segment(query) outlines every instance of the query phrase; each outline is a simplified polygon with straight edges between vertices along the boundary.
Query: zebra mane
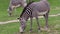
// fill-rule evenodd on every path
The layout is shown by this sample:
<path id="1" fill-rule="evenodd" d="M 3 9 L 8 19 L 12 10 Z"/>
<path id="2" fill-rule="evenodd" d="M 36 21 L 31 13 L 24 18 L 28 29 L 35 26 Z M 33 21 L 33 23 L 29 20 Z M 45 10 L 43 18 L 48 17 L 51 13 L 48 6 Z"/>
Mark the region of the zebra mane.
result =
<path id="1" fill-rule="evenodd" d="M 29 2 L 25 8 L 24 7 L 23 11 L 20 16 L 21 17 L 29 5 L 33 3 L 34 1 L 30 2 Z"/>

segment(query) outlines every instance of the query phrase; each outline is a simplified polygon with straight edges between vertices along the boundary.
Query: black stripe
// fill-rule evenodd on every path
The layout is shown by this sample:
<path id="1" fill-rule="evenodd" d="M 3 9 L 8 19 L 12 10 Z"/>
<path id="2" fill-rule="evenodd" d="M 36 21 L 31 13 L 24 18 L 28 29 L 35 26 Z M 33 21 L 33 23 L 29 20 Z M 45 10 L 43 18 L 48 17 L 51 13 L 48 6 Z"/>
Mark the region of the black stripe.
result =
<path id="1" fill-rule="evenodd" d="M 27 14 L 30 15 L 31 15 L 31 8 L 28 7 L 26 11 Z"/>

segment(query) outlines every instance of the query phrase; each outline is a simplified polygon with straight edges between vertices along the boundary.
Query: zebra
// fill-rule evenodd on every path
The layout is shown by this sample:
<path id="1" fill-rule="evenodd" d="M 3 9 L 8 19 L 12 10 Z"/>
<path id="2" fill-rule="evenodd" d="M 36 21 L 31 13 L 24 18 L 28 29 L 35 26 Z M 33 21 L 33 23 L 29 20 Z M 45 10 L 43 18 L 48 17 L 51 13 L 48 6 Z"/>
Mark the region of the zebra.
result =
<path id="1" fill-rule="evenodd" d="M 30 27 L 30 32 L 32 32 L 32 21 L 33 17 L 35 17 L 38 25 L 38 29 L 40 32 L 41 28 L 39 24 L 38 17 L 39 16 L 44 16 L 44 17 L 46 21 L 46 28 L 48 28 L 48 17 L 50 9 L 50 5 L 48 1 L 46 0 L 42 0 L 38 2 L 31 2 L 27 4 L 27 5 L 23 10 L 19 18 L 18 18 L 21 24 L 20 23 L 20 28 L 19 28 L 21 33 L 24 32 L 24 31 L 26 27 L 26 22 L 30 17 L 30 25 L 31 29 Z"/>
<path id="2" fill-rule="evenodd" d="M 9 16 L 12 16 L 12 12 L 15 8 L 15 11 L 17 7 L 22 6 L 24 8 L 27 4 L 26 0 L 10 0 L 10 3 L 7 11 L 8 11 Z"/>

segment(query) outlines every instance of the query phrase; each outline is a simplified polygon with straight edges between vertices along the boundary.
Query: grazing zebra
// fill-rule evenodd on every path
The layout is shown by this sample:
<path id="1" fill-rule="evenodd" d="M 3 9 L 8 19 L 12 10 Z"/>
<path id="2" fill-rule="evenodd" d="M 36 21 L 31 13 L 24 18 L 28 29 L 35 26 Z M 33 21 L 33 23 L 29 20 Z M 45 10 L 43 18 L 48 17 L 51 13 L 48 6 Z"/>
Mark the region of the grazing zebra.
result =
<path id="1" fill-rule="evenodd" d="M 13 15 L 12 14 L 12 11 L 18 7 L 20 6 L 25 7 L 27 5 L 26 0 L 10 0 L 10 3 L 8 9 L 9 16 Z"/>
<path id="2" fill-rule="evenodd" d="M 42 0 L 38 2 L 31 2 L 28 4 L 27 5 L 24 9 L 22 13 L 19 18 L 18 18 L 21 24 L 20 31 L 21 32 L 23 32 L 26 26 L 26 22 L 28 19 L 29 17 L 31 22 L 30 24 L 30 28 L 31 26 L 30 32 L 32 32 L 32 18 L 35 17 L 38 25 L 38 30 L 40 30 L 40 24 L 39 26 L 38 16 L 44 16 L 44 17 L 46 21 L 46 28 L 48 28 L 48 15 L 50 10 L 50 6 L 47 0 Z"/>

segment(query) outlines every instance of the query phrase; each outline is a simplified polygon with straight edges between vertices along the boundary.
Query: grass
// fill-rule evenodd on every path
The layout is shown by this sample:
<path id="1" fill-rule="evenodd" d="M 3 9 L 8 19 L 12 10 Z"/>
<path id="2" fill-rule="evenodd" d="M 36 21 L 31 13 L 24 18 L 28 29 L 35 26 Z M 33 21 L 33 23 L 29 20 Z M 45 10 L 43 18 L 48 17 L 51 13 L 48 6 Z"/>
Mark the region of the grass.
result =
<path id="1" fill-rule="evenodd" d="M 43 30 L 40 32 L 38 32 L 37 28 L 37 24 L 35 20 L 33 20 L 33 33 L 29 33 L 30 26 L 30 22 L 29 24 L 30 21 L 29 21 L 25 24 L 27 24 L 27 28 L 25 29 L 25 33 L 23 34 L 60 34 L 60 16 L 56 16 L 58 17 L 49 17 L 49 24 L 48 22 L 49 26 L 49 29 L 52 30 L 48 32 L 48 31 Z M 15 11 L 14 10 L 13 15 L 14 16 L 10 17 L 8 15 L 7 9 L 9 4 L 9 0 L 0 0 L 0 21 L 6 21 L 13 20 L 17 18 L 18 18 L 21 13 L 23 9 L 22 7 L 17 8 L 17 11 Z M 0 34 L 15 34 L 19 33 L 19 31 L 20 23 L 18 22 L 14 23 L 10 23 L 1 25 L 0 23 Z M 60 13 L 60 0 L 48 0 L 50 4 L 50 9 L 51 9 L 49 14 L 56 14 Z M 43 18 L 39 19 L 41 21 L 39 21 L 41 25 L 42 28 L 46 27 L 45 26 L 45 20 Z M 33 0 L 36 1 L 40 1 L 38 0 Z"/>
<path id="2" fill-rule="evenodd" d="M 37 28 L 37 24 L 35 20 L 33 20 L 33 33 L 30 33 L 31 34 L 51 34 L 49 33 L 53 34 L 57 34 L 55 33 L 60 34 L 60 16 L 56 16 L 58 17 L 49 17 L 49 24 L 48 22 L 50 31 L 47 31 L 43 30 L 40 32 L 38 32 Z M 10 23 L 2 25 L 0 25 L 0 34 L 15 34 L 19 33 L 19 31 L 20 23 L 18 22 L 14 23 Z M 25 30 L 25 33 L 23 34 L 29 34 L 30 24 L 29 22 L 31 21 L 29 21 L 25 24 L 27 24 L 27 26 Z M 45 26 L 45 22 L 44 18 L 40 18 L 42 19 L 39 19 L 40 24 L 43 29 Z"/>

